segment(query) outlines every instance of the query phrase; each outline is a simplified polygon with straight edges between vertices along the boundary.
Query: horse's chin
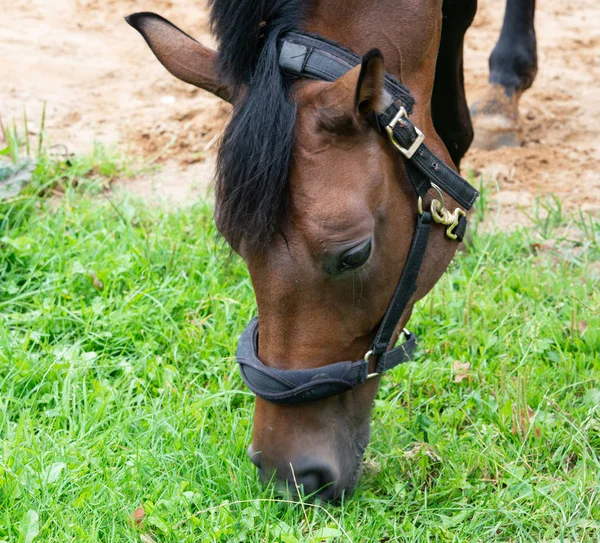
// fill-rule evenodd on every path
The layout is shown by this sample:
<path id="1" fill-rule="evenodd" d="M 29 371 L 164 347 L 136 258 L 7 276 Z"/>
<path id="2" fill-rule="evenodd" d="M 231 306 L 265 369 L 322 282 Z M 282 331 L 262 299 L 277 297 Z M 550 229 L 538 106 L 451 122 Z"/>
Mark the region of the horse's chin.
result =
<path id="1" fill-rule="evenodd" d="M 347 471 L 344 480 L 339 481 L 335 486 L 334 491 L 327 501 L 338 501 L 351 495 L 355 489 L 362 473 L 364 454 L 370 440 L 370 424 L 367 424 L 365 428 L 361 431 L 355 437 L 352 443 L 352 452 L 351 465 Z"/>

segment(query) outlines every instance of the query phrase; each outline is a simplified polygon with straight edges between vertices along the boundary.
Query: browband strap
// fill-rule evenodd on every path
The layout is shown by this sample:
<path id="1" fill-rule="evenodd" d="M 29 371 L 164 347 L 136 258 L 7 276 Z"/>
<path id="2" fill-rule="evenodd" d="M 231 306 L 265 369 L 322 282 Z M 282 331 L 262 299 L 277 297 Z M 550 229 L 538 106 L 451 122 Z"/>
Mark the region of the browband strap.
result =
<path id="1" fill-rule="evenodd" d="M 385 130 L 395 121 L 392 126 L 393 135 L 398 145 L 394 144 L 414 166 L 412 174 L 408 171 L 412 183 L 419 195 L 423 196 L 430 186 L 430 181 L 435 183 L 467 210 L 471 209 L 478 196 L 479 192 L 451 168 L 433 154 L 423 142 L 422 134 L 407 117 L 412 111 L 414 100 L 409 91 L 390 74 L 386 74 L 384 84 L 383 113 L 377 116 L 380 129 Z M 279 65 L 286 73 L 299 77 L 330 81 L 334 81 L 361 63 L 361 57 L 338 45 L 306 33 L 291 30 L 280 37 L 280 50 Z"/>

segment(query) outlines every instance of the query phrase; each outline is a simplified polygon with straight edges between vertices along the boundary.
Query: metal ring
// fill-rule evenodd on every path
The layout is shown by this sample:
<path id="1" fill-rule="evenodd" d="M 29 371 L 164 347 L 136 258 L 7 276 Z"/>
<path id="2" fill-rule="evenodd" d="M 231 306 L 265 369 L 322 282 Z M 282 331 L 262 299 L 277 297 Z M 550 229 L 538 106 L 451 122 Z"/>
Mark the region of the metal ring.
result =
<path id="1" fill-rule="evenodd" d="M 370 357 L 373 355 L 373 351 L 371 350 L 369 350 L 365 355 L 364 360 L 367 362 L 369 362 Z M 380 375 L 379 373 L 375 372 L 367 375 L 366 380 L 369 380 Z"/>
<path id="2" fill-rule="evenodd" d="M 442 210 L 445 206 L 444 194 L 443 193 L 439 186 L 434 183 L 430 182 L 430 186 L 436 191 L 440 199 L 439 203 Z M 418 198 L 418 211 L 419 215 L 423 215 L 423 200 L 420 195 Z M 435 215 L 434 211 L 432 206 L 432 213 Z M 433 207 L 433 201 L 432 204 Z"/>
<path id="3" fill-rule="evenodd" d="M 437 192 L 440 198 L 441 207 L 444 208 L 445 206 L 444 194 L 443 193 L 439 186 L 434 183 L 430 183 L 432 188 Z"/>

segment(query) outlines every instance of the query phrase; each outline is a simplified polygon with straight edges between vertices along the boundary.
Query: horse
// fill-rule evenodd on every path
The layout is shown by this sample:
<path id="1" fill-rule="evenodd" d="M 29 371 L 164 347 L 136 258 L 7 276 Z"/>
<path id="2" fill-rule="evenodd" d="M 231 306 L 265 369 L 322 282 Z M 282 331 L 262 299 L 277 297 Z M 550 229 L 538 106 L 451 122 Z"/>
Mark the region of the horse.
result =
<path id="1" fill-rule="evenodd" d="M 223 135 L 217 157 L 215 219 L 219 232 L 246 263 L 255 293 L 258 313 L 240 339 L 237 356 L 245 383 L 256 393 L 252 440 L 248 453 L 262 480 L 275 480 L 282 489 L 298 487 L 322 500 L 335 500 L 355 489 L 370 434 L 371 411 L 382 373 L 411 358 L 416 338 L 405 330 L 405 342 L 395 348 L 415 304 L 435 285 L 453 258 L 478 192 L 456 173 L 474 136 L 463 83 L 463 38 L 476 13 L 476 0 L 210 0 L 211 23 L 219 51 L 209 49 L 160 16 L 152 13 L 135 13 L 126 20 L 140 32 L 159 61 L 176 77 L 233 104 L 232 117 Z M 490 60 L 490 93 L 474 110 L 476 122 L 496 126 L 505 119 L 498 134 L 488 128 L 487 145 L 514 143 L 519 134 L 514 111 L 520 95 L 532 83 L 535 73 L 534 0 L 508 0 L 503 29 Z"/>

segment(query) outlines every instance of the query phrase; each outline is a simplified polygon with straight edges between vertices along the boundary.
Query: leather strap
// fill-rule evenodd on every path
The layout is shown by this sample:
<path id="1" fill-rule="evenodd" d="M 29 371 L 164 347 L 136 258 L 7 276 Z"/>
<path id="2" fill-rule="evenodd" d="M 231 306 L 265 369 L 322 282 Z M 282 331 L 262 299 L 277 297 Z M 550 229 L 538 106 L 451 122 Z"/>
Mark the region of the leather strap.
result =
<path id="1" fill-rule="evenodd" d="M 381 323 L 372 347 L 372 353 L 384 360 L 381 364 L 385 367 L 380 371 L 379 363 L 376 371 L 380 373 L 386 370 L 386 364 L 384 354 L 389 347 L 393 334 L 404 311 L 417 287 L 416 282 L 424 256 L 431 228 L 432 216 L 430 212 L 424 211 L 418 219 L 412 245 L 403 271 L 395 292 Z"/>
<path id="2" fill-rule="evenodd" d="M 305 78 L 333 81 L 361 63 L 361 58 L 357 55 L 339 45 L 310 34 L 295 31 L 285 33 L 280 40 L 280 66 L 286 73 Z M 422 191 L 417 188 L 422 184 L 419 179 L 424 178 L 428 183 L 434 182 L 467 210 L 471 209 L 479 194 L 477 190 L 473 187 L 455 171 L 434 155 L 424 143 L 421 143 L 406 161 L 414 166 L 408 173 L 412 183 L 420 196 Z M 383 113 L 376 116 L 380 130 L 385 130 L 396 117 L 403 107 L 408 115 L 412 112 L 414 101 L 409 91 L 390 74 L 386 74 L 384 84 Z M 420 134 L 407 116 L 402 116 L 393 127 L 393 133 L 396 140 L 404 149 L 409 149 Z M 419 172 L 417 177 L 415 169 Z"/>
<path id="3" fill-rule="evenodd" d="M 407 162 L 416 167 L 422 175 L 418 177 L 427 179 L 429 183 L 433 182 L 463 207 L 468 210 L 472 207 L 480 193 L 456 172 L 433 154 L 431 150 L 422 142 Z M 407 117 L 403 116 L 396 124 L 393 130 L 394 137 L 401 146 L 407 149 L 411 147 L 417 136 L 416 128 Z M 400 100 L 396 100 L 383 114 L 376 116 L 380 127 L 383 131 L 397 115 L 403 105 Z M 418 193 L 420 192 L 413 178 L 409 171 L 409 176 Z"/>
<path id="4" fill-rule="evenodd" d="M 361 64 L 361 57 L 340 45 L 309 33 L 297 31 L 291 31 L 284 34 L 280 40 L 280 54 L 279 65 L 286 73 L 304 78 L 328 81 L 334 81 L 355 67 Z M 395 100 L 400 99 L 408 113 L 412 112 L 414 100 L 409 91 L 392 75 L 386 74 L 384 85 L 384 95 L 383 104 L 384 110 L 391 106 Z"/>
<path id="5" fill-rule="evenodd" d="M 292 405 L 316 401 L 340 394 L 365 383 L 367 379 L 381 372 L 369 375 L 369 361 L 365 359 L 356 362 L 346 361 L 306 370 L 281 370 L 263 365 L 258 356 L 258 318 L 253 318 L 240 338 L 236 355 L 244 382 L 257 396 L 272 403 Z M 398 365 L 411 360 L 416 346 L 416 336 L 407 333 L 406 342 L 390 351 L 378 361 L 377 369 L 382 363 L 386 371 Z"/>
<path id="6" fill-rule="evenodd" d="M 412 361 L 417 342 L 417 336 L 404 329 L 405 340 L 402 344 L 382 354 L 378 357 L 375 374 L 382 374 L 392 369 L 401 364 Z"/>
<path id="7" fill-rule="evenodd" d="M 454 230 L 454 234 L 456 235 L 456 241 L 461 242 L 463 241 L 465 236 L 468 223 L 466 216 L 460 216 L 458 224 Z"/>

